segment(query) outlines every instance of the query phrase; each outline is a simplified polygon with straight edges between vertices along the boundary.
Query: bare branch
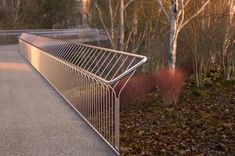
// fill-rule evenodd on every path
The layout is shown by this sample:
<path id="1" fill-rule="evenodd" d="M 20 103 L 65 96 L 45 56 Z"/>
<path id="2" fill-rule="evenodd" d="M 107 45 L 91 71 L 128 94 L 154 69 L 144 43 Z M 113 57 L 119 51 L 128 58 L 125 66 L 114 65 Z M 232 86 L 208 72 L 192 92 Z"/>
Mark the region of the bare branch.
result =
<path id="1" fill-rule="evenodd" d="M 180 30 L 185 26 L 192 20 L 200 14 L 210 2 L 210 0 L 207 0 L 197 12 L 192 16 L 185 21 L 181 26 L 180 28 L 179 26 L 179 30 Z"/>
<path id="2" fill-rule="evenodd" d="M 98 11 L 100 20 L 104 28 L 106 33 L 113 48 L 115 48 L 115 46 L 114 41 L 113 41 L 111 36 L 106 26 L 102 17 L 102 13 L 101 10 L 97 4 L 96 2 L 95 5 L 95 6 Z"/>
<path id="3" fill-rule="evenodd" d="M 184 0 L 178 0 L 178 9 L 176 10 L 181 10 L 182 8 L 182 6 L 184 2 Z"/>
<path id="4" fill-rule="evenodd" d="M 235 1 L 231 0 L 233 1 L 230 1 L 230 7 L 229 5 L 230 11 L 230 17 L 231 15 L 230 19 L 230 23 L 232 23 L 232 20 L 235 15 Z"/>
<path id="5" fill-rule="evenodd" d="M 125 46 L 125 50 L 127 50 L 131 39 L 132 35 L 134 31 L 134 28 L 132 27 L 130 32 L 127 38 L 126 45 Z"/>
<path id="6" fill-rule="evenodd" d="M 140 47 L 142 43 L 145 38 L 146 34 L 146 28 L 144 31 L 140 36 L 137 41 L 137 43 L 135 49 L 131 50 L 135 53 L 136 53 Z"/>
<path id="7" fill-rule="evenodd" d="M 162 3 L 162 0 L 157 0 L 157 2 L 160 6 L 163 11 L 164 15 L 167 17 L 168 21 L 170 21 L 170 17 Z"/>
<path id="8" fill-rule="evenodd" d="M 111 37 L 113 41 L 114 39 L 114 22 L 113 24 L 114 20 L 113 11 L 112 4 L 112 0 L 109 0 L 109 6 L 110 14 L 110 18 L 111 32 Z"/>
<path id="9" fill-rule="evenodd" d="M 182 4 L 179 17 L 178 16 L 178 21 L 180 16 L 180 21 L 178 25 L 177 32 L 178 34 L 180 30 L 179 27 L 180 29 L 184 21 L 185 17 L 185 6 L 182 2 Z"/>
<path id="10" fill-rule="evenodd" d="M 189 3 L 191 0 L 188 0 L 187 3 L 186 1 L 184 6 L 186 7 Z"/>
<path id="11" fill-rule="evenodd" d="M 135 0 L 129 0 L 128 3 L 127 2 L 124 6 L 124 11 L 131 3 Z"/>
<path id="12" fill-rule="evenodd" d="M 116 17 L 118 10 L 119 4 L 120 6 L 120 1 L 118 1 L 116 5 L 116 7 L 114 13 L 114 19 Z"/>
<path id="13" fill-rule="evenodd" d="M 109 7 L 110 17 L 111 23 L 113 20 L 113 13 L 112 4 L 111 0 L 109 0 Z"/>

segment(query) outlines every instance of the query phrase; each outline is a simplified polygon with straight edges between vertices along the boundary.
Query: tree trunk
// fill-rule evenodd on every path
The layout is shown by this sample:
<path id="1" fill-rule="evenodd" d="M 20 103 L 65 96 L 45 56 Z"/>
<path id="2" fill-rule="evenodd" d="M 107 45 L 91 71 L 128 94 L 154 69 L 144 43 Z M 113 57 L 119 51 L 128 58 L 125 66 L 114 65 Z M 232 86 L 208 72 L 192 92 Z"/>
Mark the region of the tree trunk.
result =
<path id="1" fill-rule="evenodd" d="M 176 66 L 176 61 L 177 45 L 177 40 L 178 34 L 176 28 L 177 30 L 176 15 L 177 17 L 176 13 L 177 14 L 175 1 L 173 0 L 171 2 L 171 6 L 170 23 L 170 40 L 169 42 L 170 46 L 168 54 L 168 64 L 169 68 L 170 68 L 174 70 L 175 70 Z"/>
<path id="2" fill-rule="evenodd" d="M 124 33 L 124 0 L 120 0 L 120 50 L 123 51 L 124 51 L 124 36 L 125 38 Z"/>
<path id="3" fill-rule="evenodd" d="M 115 38 L 114 25 L 114 19 L 112 5 L 112 0 L 109 0 L 109 4 L 110 18 L 111 18 L 110 21 L 111 29 L 110 27 L 111 31 L 111 37 L 113 44 L 115 42 Z M 116 46 L 112 48 L 118 48 Z"/>
<path id="4" fill-rule="evenodd" d="M 137 10 L 135 7 L 134 12 L 134 19 L 132 20 L 134 20 L 133 24 L 134 30 L 134 35 L 137 35 L 138 31 L 138 17 Z"/>
<path id="5" fill-rule="evenodd" d="M 5 14 L 7 14 L 7 5 L 6 0 L 2 0 L 2 5 L 4 9 Z"/>
<path id="6" fill-rule="evenodd" d="M 230 31 L 232 23 L 233 15 L 235 11 L 235 4 L 233 0 L 231 0 L 228 2 L 229 12 L 229 19 L 224 40 L 222 51 L 223 65 L 224 72 L 224 76 L 228 81 L 230 78 L 231 74 L 232 58 L 232 54 L 229 50 L 229 47 L 232 43 L 233 45 L 232 41 L 230 33 L 231 33 Z"/>
<path id="7" fill-rule="evenodd" d="M 19 14 L 20 4 L 20 0 L 17 0 L 16 8 L 14 22 L 14 24 L 15 26 L 18 22 Z M 16 26 L 16 27 L 17 27 L 18 26 Z"/>

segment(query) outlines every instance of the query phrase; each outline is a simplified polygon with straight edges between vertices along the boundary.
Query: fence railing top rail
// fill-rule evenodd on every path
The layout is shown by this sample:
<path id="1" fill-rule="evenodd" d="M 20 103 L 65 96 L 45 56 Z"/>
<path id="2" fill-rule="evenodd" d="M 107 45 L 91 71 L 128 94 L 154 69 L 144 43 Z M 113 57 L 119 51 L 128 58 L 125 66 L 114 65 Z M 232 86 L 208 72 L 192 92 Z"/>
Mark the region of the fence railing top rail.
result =
<path id="1" fill-rule="evenodd" d="M 0 36 L 3 35 L 3 36 L 8 35 L 20 35 L 21 33 L 25 33 L 42 34 L 57 34 L 72 33 L 87 32 L 85 33 L 90 32 L 98 32 L 101 30 L 89 28 L 75 28 L 73 29 L 24 29 L 8 30 L 0 30 Z"/>
<path id="2" fill-rule="evenodd" d="M 113 84 L 133 71 L 140 66 L 145 63 L 147 59 L 145 56 L 124 52 L 116 50 L 94 46 L 81 43 L 74 43 L 43 36 L 39 36 L 27 33 L 22 33 L 19 39 L 24 41 L 40 49 L 49 54 L 54 56 L 63 61 L 65 61 L 70 65 L 81 71 L 82 71 L 108 84 Z"/>

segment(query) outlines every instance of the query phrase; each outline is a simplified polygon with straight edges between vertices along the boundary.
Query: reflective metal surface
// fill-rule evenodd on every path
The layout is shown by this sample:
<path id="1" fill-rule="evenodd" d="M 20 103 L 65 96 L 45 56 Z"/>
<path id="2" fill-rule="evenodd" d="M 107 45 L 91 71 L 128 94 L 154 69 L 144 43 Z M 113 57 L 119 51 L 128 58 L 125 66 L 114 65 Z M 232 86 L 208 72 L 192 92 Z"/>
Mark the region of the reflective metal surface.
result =
<path id="1" fill-rule="evenodd" d="M 20 52 L 48 81 L 68 102 L 83 118 L 101 137 L 105 142 L 109 144 L 112 149 L 119 153 L 119 109 L 120 105 L 119 100 L 121 93 L 126 84 L 134 73 L 136 69 L 140 66 L 147 60 L 145 56 L 136 55 L 109 49 L 82 44 L 73 43 L 35 35 L 23 33 L 19 38 Z M 128 77 L 124 79 L 119 83 L 121 79 L 126 76 Z"/>

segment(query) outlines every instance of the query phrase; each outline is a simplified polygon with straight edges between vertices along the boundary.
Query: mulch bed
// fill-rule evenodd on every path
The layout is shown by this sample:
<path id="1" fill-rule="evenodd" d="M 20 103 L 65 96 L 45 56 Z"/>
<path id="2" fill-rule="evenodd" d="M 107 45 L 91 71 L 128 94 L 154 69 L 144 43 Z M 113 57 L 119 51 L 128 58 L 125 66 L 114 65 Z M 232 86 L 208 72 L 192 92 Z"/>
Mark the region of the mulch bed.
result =
<path id="1" fill-rule="evenodd" d="M 141 104 L 134 105 L 127 107 L 121 109 L 121 137 L 120 135 L 121 142 L 121 155 L 181 155 L 207 155 L 218 156 L 222 155 L 231 156 L 235 155 L 235 86 L 233 83 L 231 86 L 227 87 L 218 86 L 209 88 L 204 91 L 207 94 L 203 96 L 197 96 L 193 93 L 193 89 L 190 87 L 185 87 L 181 97 L 177 104 L 169 105 L 163 105 L 157 93 L 150 94 L 147 101 Z"/>

